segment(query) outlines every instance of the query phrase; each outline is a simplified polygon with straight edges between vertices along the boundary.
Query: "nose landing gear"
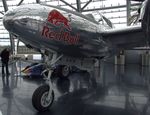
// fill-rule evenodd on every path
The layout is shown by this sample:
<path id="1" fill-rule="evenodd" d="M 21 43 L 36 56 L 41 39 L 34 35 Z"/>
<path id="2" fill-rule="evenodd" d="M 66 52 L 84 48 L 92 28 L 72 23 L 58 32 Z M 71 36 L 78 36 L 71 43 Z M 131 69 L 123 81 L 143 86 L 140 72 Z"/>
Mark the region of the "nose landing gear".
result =
<path id="1" fill-rule="evenodd" d="M 54 100 L 54 91 L 51 92 L 50 97 L 51 98 L 48 98 L 49 88 L 51 88 L 47 85 L 43 85 L 39 87 L 38 87 L 33 94 L 32 99 L 32 103 L 35 109 L 39 111 L 45 111 L 49 109 L 52 104 Z"/>
<path id="2" fill-rule="evenodd" d="M 62 56 L 62 55 L 57 58 L 57 54 L 53 54 L 53 56 L 50 62 L 51 63 L 46 63 L 50 61 L 49 60 L 45 61 L 46 67 L 47 65 L 47 69 L 46 71 L 44 70 L 45 72 L 48 71 L 48 75 L 46 79 L 46 84 L 43 85 L 37 88 L 34 92 L 32 98 L 32 104 L 35 109 L 39 111 L 44 111 L 48 110 L 53 103 L 54 99 L 54 95 L 53 86 L 51 80 L 51 76 L 53 71 L 52 67 Z"/>

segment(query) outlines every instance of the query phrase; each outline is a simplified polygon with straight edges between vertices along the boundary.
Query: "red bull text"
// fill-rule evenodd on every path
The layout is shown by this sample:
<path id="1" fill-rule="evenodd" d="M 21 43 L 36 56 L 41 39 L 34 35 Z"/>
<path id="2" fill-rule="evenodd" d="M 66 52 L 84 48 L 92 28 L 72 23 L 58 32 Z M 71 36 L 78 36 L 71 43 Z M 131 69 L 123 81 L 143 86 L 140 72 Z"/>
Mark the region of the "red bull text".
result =
<path id="1" fill-rule="evenodd" d="M 74 36 L 71 35 L 70 32 L 66 32 L 62 30 L 64 29 L 61 29 L 61 30 L 57 32 L 46 26 L 43 27 L 42 36 L 47 38 L 50 39 L 59 41 L 63 41 L 67 43 L 68 44 L 73 45 L 74 43 L 74 45 L 78 43 L 79 41 L 79 35 L 78 34 Z"/>

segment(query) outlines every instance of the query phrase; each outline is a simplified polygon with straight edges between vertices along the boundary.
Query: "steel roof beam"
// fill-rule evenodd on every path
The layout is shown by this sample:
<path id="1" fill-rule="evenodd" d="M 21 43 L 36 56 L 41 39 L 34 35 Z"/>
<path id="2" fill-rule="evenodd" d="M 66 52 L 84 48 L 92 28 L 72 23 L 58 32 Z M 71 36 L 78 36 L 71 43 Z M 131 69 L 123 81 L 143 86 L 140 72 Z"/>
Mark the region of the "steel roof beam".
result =
<path id="1" fill-rule="evenodd" d="M 77 11 L 77 9 L 70 4 L 63 0 L 59 0 L 62 2 L 72 8 Z"/>
<path id="2" fill-rule="evenodd" d="M 21 0 L 17 5 L 17 6 L 21 5 L 24 0 Z"/>
<path id="3" fill-rule="evenodd" d="M 8 6 L 6 0 L 2 0 L 4 8 L 5 13 L 7 10 L 8 12 Z"/>
<path id="4" fill-rule="evenodd" d="M 86 12 L 100 10 L 104 10 L 111 9 L 122 8 L 126 8 L 128 6 L 126 5 L 121 5 L 119 6 L 115 6 L 107 7 L 99 8 L 87 9 L 82 11 L 82 12 Z M 134 3 L 136 4 L 131 4 L 131 6 L 137 6 L 142 4 L 140 3 Z"/>
<path id="5" fill-rule="evenodd" d="M 79 12 L 81 12 L 81 1 L 80 0 L 76 0 L 77 10 Z"/>
<path id="6" fill-rule="evenodd" d="M 130 0 L 126 0 L 126 2 L 127 8 L 126 6 L 127 10 L 127 26 L 131 25 L 129 23 L 129 19 L 131 16 L 131 10 L 130 12 L 131 6 L 131 1 Z"/>
<path id="7" fill-rule="evenodd" d="M 81 9 L 82 12 L 86 6 L 93 1 L 91 0 L 89 0 Z"/>
<path id="8" fill-rule="evenodd" d="M 40 3 L 40 0 L 36 0 L 36 3 Z"/>

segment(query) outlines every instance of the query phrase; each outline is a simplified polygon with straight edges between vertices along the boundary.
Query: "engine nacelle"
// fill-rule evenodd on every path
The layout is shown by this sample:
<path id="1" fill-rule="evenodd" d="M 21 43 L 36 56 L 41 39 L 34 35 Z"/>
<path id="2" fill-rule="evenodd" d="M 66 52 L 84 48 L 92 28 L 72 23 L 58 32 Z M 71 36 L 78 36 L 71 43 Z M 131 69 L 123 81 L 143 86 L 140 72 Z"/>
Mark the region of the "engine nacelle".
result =
<path id="1" fill-rule="evenodd" d="M 140 18 L 142 22 L 142 28 L 145 34 L 145 37 L 148 42 L 149 45 L 150 43 L 150 0 L 145 0 L 142 5 L 141 9 L 141 13 Z"/>

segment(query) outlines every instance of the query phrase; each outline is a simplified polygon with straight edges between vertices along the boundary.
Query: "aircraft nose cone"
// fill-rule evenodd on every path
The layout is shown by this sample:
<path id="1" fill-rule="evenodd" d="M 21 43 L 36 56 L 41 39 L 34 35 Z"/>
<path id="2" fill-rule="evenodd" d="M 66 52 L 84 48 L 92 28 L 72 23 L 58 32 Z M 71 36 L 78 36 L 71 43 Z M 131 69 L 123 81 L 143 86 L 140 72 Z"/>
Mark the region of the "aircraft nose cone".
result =
<path id="1" fill-rule="evenodd" d="M 5 28 L 9 31 L 10 31 L 14 24 L 13 17 L 14 19 L 14 13 L 12 11 L 8 11 L 4 16 L 3 19 L 3 23 Z"/>
<path id="2" fill-rule="evenodd" d="M 10 31 L 14 24 L 13 20 L 9 19 L 7 20 L 3 20 L 4 27 L 8 30 Z"/>

